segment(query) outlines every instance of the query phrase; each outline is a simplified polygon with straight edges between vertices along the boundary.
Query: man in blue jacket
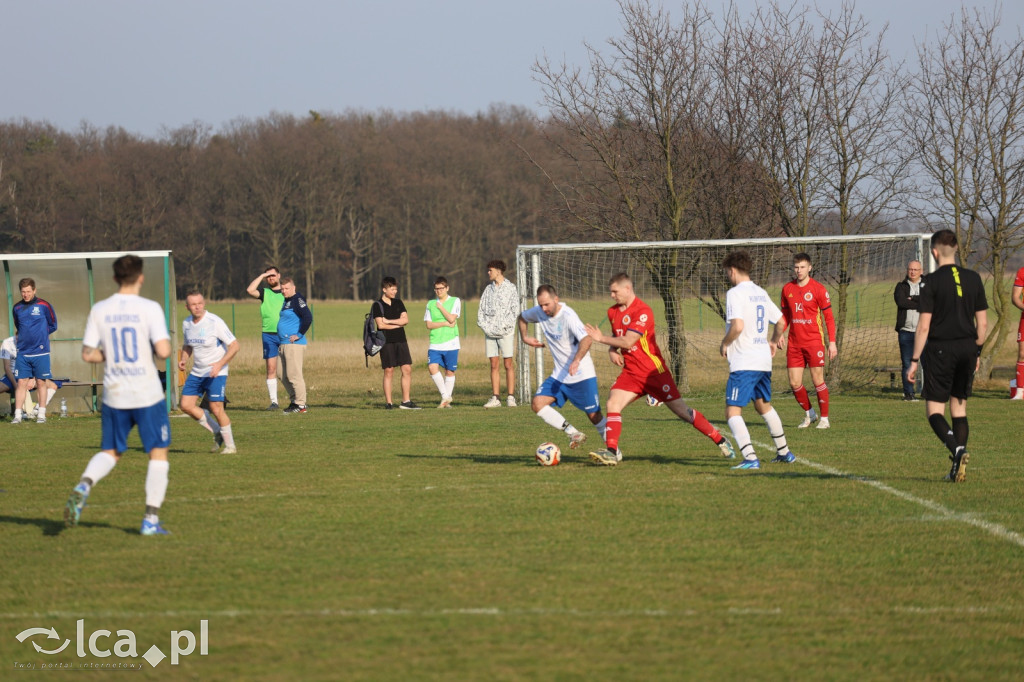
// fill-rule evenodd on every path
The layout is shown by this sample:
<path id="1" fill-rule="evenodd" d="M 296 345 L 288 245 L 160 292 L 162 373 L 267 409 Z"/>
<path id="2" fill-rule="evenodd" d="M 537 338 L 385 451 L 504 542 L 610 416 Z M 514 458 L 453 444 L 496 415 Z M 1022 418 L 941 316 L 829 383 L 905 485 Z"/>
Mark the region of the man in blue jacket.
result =
<path id="1" fill-rule="evenodd" d="M 307 342 L 305 334 L 313 323 L 313 317 L 303 296 L 296 291 L 294 280 L 284 276 L 281 280 L 281 292 L 285 297 L 278 323 L 279 349 L 281 361 L 280 366 L 280 378 L 290 398 L 290 405 L 283 411 L 288 414 L 307 412 L 306 387 L 303 376 L 303 362 L 304 352 Z"/>
<path id="2" fill-rule="evenodd" d="M 55 310 L 48 302 L 36 296 L 36 286 L 33 278 L 24 278 L 18 283 L 22 300 L 14 305 L 12 313 L 17 335 L 17 356 L 14 373 L 17 380 L 15 413 L 11 423 L 18 424 L 22 422 L 22 406 L 33 379 L 36 379 L 38 404 L 37 423 L 45 423 L 48 383 L 52 376 L 50 364 L 50 337 L 58 328 Z"/>

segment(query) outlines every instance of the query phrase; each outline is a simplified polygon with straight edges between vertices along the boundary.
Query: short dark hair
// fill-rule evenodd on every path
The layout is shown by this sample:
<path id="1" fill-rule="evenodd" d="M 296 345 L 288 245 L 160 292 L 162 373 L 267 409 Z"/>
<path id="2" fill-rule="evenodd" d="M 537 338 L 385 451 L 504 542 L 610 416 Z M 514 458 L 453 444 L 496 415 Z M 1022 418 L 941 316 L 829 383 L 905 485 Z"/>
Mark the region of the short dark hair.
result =
<path id="1" fill-rule="evenodd" d="M 955 232 L 949 229 L 943 229 L 934 233 L 931 238 L 931 247 L 934 248 L 940 246 L 956 247 L 958 244 L 958 240 Z"/>
<path id="2" fill-rule="evenodd" d="M 19 289 L 27 287 L 31 287 L 32 289 L 36 289 L 36 284 L 33 278 L 26 277 L 19 281 Z"/>
<path id="3" fill-rule="evenodd" d="M 801 252 L 794 255 L 793 260 L 794 263 L 802 262 L 806 262 L 812 265 L 812 260 L 810 255 L 805 252 Z"/>
<path id="4" fill-rule="evenodd" d="M 198 296 L 205 298 L 201 290 L 196 289 L 192 289 L 186 292 L 186 302 L 189 297 Z"/>
<path id="5" fill-rule="evenodd" d="M 281 277 L 280 282 L 281 285 L 288 284 L 294 284 L 294 279 L 290 277 Z"/>
<path id="6" fill-rule="evenodd" d="M 115 282 L 119 285 L 134 284 L 143 272 L 143 260 L 139 257 L 133 254 L 127 254 L 114 261 L 113 268 Z"/>
<path id="7" fill-rule="evenodd" d="M 488 262 L 487 267 L 489 269 L 493 268 L 498 270 L 503 273 L 504 273 L 506 269 L 506 265 L 504 261 L 497 259 Z"/>
<path id="8" fill-rule="evenodd" d="M 535 294 L 539 297 L 540 293 L 546 293 L 553 297 L 557 297 L 557 293 L 556 288 L 549 284 L 541 284 L 537 289 Z"/>
<path id="9" fill-rule="evenodd" d="M 740 250 L 729 253 L 722 261 L 722 269 L 733 268 L 737 271 L 747 275 L 751 272 L 752 266 L 752 260 L 749 254 L 745 251 Z"/>
<path id="10" fill-rule="evenodd" d="M 264 271 L 274 270 L 276 272 L 280 275 L 280 269 L 275 265 L 268 265 L 265 269 Z"/>
<path id="11" fill-rule="evenodd" d="M 619 272 L 612 276 L 609 281 L 609 286 L 613 284 L 617 284 L 623 282 L 631 282 L 631 278 L 627 273 L 623 272 Z"/>
<path id="12" fill-rule="evenodd" d="M 434 284 L 434 286 L 441 285 L 449 286 L 448 280 L 445 277 L 441 276 L 439 276 L 435 279 Z"/>
<path id="13" fill-rule="evenodd" d="M 381 285 L 381 289 L 387 288 L 391 286 L 397 286 L 398 285 L 397 281 L 394 277 L 386 276 L 382 278 Z"/>

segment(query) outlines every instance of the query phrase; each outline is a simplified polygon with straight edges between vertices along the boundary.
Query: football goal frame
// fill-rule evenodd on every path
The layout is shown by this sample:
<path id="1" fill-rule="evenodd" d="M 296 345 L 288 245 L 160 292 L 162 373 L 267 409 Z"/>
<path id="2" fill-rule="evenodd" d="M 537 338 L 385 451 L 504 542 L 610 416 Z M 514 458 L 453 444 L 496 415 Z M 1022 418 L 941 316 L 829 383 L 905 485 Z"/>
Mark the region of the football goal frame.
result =
<path id="1" fill-rule="evenodd" d="M 732 250 L 747 250 L 755 263 L 751 278 L 778 300 L 782 285 L 792 279 L 793 256 L 804 251 L 812 257 L 812 277 L 826 286 L 831 295 L 837 326 L 838 358 L 827 365 L 827 380 L 832 390 L 868 388 L 899 389 L 899 351 L 895 329 L 896 309 L 892 294 L 896 283 L 905 278 L 907 261 L 920 260 L 928 273 L 936 267 L 928 247 L 931 234 L 912 233 L 780 238 L 519 245 L 516 250 L 516 280 L 523 310 L 535 305 L 535 291 L 542 284 L 554 285 L 561 300 L 574 308 L 585 322 L 607 329 L 608 279 L 618 272 L 630 273 L 637 295 L 655 309 L 657 341 L 684 394 L 714 394 L 722 391 L 729 369 L 718 353 L 718 344 L 724 334 L 724 298 L 729 285 L 721 271 L 719 262 Z M 519 398 L 527 402 L 551 370 L 543 349 L 530 348 L 517 338 L 520 359 L 517 371 Z M 607 347 L 596 345 L 591 349 L 603 389 L 619 371 L 605 360 Z M 775 362 L 775 387 L 781 389 L 779 369 L 785 366 L 784 353 L 778 353 Z M 533 334 L 543 341 L 539 328 Z"/>

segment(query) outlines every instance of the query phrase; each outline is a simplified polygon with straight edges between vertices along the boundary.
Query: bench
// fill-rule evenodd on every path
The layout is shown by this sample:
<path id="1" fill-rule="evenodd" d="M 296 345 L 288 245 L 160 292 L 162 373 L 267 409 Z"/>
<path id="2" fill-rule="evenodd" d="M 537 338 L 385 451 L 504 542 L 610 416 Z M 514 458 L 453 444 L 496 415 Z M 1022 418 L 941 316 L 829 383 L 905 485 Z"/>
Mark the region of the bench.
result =
<path id="1" fill-rule="evenodd" d="M 62 388 L 69 387 L 73 388 L 78 387 L 85 387 L 89 389 L 91 400 L 91 408 L 94 413 L 99 410 L 99 398 L 98 389 L 103 386 L 103 381 L 85 381 L 73 380 L 65 380 L 61 382 L 61 387 L 58 391 L 58 394 Z"/>

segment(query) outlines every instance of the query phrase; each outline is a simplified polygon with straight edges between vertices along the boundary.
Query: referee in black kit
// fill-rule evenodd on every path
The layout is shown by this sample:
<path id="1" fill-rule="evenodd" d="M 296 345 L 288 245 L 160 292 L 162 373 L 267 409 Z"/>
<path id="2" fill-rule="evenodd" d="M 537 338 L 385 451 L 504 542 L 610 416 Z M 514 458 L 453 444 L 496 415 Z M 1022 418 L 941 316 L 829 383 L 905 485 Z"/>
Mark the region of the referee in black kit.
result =
<path id="1" fill-rule="evenodd" d="M 947 229 L 936 232 L 931 239 L 931 251 L 940 267 L 924 277 L 928 285 L 921 288 L 919 324 L 916 333 L 913 355 L 907 374 L 908 381 L 913 381 L 923 353 L 923 363 L 926 368 L 923 391 L 929 423 L 950 452 L 952 465 L 947 479 L 957 484 L 964 481 L 969 457 L 967 446 L 969 430 L 966 408 L 987 330 L 987 300 L 980 276 L 974 271 L 956 265 L 957 237 L 953 231 Z M 945 402 L 949 402 L 952 427 L 945 419 Z"/>

